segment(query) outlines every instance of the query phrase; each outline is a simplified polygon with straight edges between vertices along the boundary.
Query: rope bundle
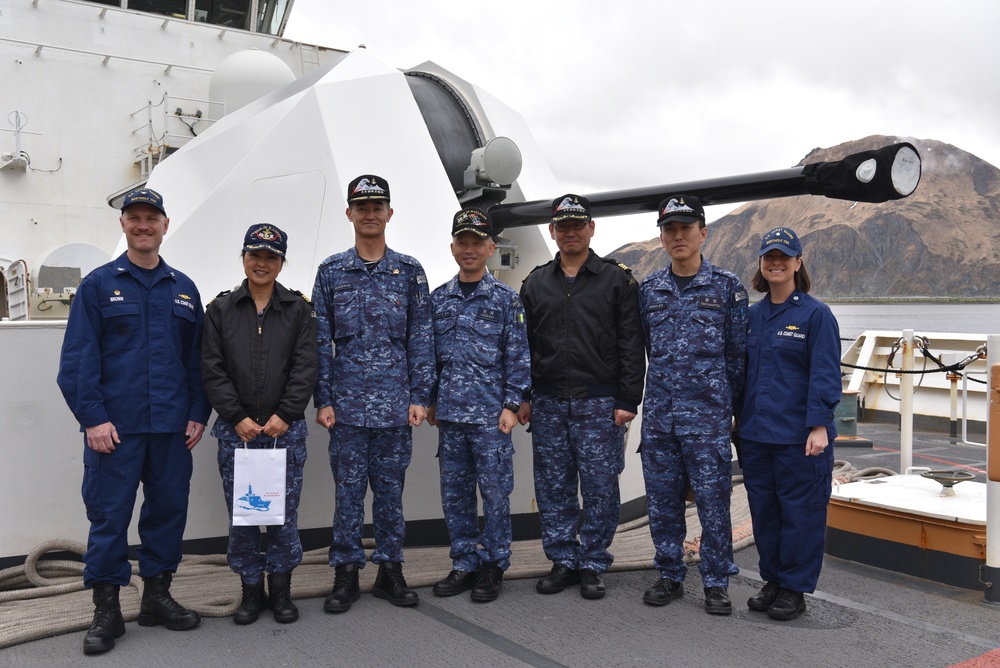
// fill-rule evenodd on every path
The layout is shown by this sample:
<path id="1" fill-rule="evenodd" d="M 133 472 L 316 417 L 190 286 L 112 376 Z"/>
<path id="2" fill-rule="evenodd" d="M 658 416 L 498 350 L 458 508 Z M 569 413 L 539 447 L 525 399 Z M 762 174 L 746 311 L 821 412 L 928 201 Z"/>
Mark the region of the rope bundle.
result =
<path id="1" fill-rule="evenodd" d="M 94 610 L 91 593 L 83 587 L 83 562 L 41 559 L 48 552 L 64 551 L 82 555 L 86 546 L 72 541 L 53 540 L 40 545 L 28 555 L 24 565 L 0 570 L 0 649 L 29 641 L 89 628 Z M 241 597 L 240 578 L 229 569 L 225 555 L 184 556 L 174 577 L 171 592 L 180 603 L 206 617 L 230 617 L 238 607 Z M 655 553 L 645 517 L 618 526 L 612 548 L 615 558 L 611 571 L 652 569 Z M 322 597 L 329 593 L 333 579 L 326 548 L 306 552 L 292 579 L 292 594 L 295 599 Z M 448 546 L 407 549 L 404 571 L 410 587 L 428 587 L 446 575 L 451 568 Z M 511 566 L 505 575 L 508 579 L 540 577 L 548 573 L 551 566 L 543 551 L 539 540 L 513 542 Z M 739 485 L 733 488 L 731 507 L 734 551 L 753 543 L 751 522 L 744 487 Z M 127 622 L 137 620 L 142 588 L 137 565 L 133 561 L 131 582 L 119 592 L 123 615 Z M 701 528 L 693 503 L 687 510 L 686 564 L 697 563 Z M 371 592 L 377 568 L 363 568 L 360 575 L 361 591 Z M 364 547 L 374 549 L 374 540 L 367 539 Z"/>

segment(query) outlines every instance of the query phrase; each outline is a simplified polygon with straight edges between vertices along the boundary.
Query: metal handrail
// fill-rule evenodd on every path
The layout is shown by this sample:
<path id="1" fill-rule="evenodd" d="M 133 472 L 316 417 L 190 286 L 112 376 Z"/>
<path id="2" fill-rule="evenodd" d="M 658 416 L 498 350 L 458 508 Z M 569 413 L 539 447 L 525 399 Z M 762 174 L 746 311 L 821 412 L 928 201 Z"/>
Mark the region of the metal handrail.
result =
<path id="1" fill-rule="evenodd" d="M 36 57 L 44 50 L 48 49 L 91 56 L 96 56 L 103 59 L 102 65 L 106 66 L 112 59 L 143 64 L 155 65 L 161 67 L 168 73 L 174 68 L 209 74 L 213 73 L 212 69 L 186 65 L 174 64 L 140 58 L 98 52 L 61 46 L 45 43 L 20 40 L 4 37 L 0 37 L 0 41 L 26 46 L 34 47 Z"/>

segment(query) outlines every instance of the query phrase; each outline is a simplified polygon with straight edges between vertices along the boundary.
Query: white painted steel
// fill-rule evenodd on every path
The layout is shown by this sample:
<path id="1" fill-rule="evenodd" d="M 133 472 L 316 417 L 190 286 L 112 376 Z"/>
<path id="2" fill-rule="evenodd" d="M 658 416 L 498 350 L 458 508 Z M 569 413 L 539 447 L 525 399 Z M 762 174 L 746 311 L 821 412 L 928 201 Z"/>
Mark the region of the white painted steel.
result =
<path id="1" fill-rule="evenodd" d="M 834 486 L 831 499 L 866 506 L 904 512 L 931 518 L 984 526 L 987 522 L 986 498 L 987 494 L 986 485 L 975 481 L 960 482 L 953 487 L 955 494 L 951 496 L 942 495 L 942 484 L 918 474 L 910 474 L 848 483 Z"/>
<path id="2" fill-rule="evenodd" d="M 902 363 L 901 368 L 904 372 L 900 379 L 900 471 L 905 471 L 912 466 L 913 418 L 913 393 L 914 375 L 905 372 L 914 369 L 914 330 L 907 329 L 902 332 Z"/>
<path id="3" fill-rule="evenodd" d="M 986 566 L 992 568 L 1000 568 L 1000 482 L 987 481 L 987 531 Z M 991 368 L 995 364 L 1000 363 L 1000 335 L 988 335 L 987 340 L 987 368 Z M 987 442 L 987 461 L 989 461 L 989 454 L 990 448 L 1000 448 L 1000 443 Z M 989 434 L 989 412 L 987 424 L 987 434 Z"/>

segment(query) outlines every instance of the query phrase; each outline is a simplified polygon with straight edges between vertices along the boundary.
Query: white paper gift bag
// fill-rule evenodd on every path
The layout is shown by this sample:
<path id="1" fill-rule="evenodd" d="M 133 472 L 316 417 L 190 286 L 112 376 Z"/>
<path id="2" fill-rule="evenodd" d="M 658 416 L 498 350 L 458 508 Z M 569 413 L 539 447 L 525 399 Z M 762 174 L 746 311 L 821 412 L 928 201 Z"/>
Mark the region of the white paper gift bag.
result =
<path id="1" fill-rule="evenodd" d="M 274 447 L 261 449 L 236 448 L 234 454 L 233 514 L 232 525 L 239 526 L 283 525 L 285 520 L 286 464 L 286 448 L 276 448 L 277 438 Z"/>

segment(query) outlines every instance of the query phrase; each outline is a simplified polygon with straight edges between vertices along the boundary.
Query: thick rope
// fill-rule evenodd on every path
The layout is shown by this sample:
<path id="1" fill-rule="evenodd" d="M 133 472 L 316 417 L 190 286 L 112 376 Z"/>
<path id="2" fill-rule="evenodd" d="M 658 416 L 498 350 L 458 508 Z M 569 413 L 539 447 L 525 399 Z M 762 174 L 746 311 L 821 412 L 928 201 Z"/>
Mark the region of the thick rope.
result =
<path id="1" fill-rule="evenodd" d="M 48 552 L 63 551 L 82 555 L 86 546 L 71 541 L 53 540 L 40 545 L 28 555 L 24 565 L 0 570 L 0 649 L 37 639 L 88 629 L 93 616 L 92 594 L 82 586 L 83 562 L 46 560 L 41 558 Z M 241 600 L 240 578 L 228 568 L 225 555 L 189 556 L 184 557 L 172 583 L 171 594 L 183 605 L 206 617 L 225 617 L 234 614 Z M 611 571 L 652 569 L 655 552 L 648 528 L 648 519 L 642 518 L 618 526 L 611 550 L 616 555 Z M 295 599 L 323 597 L 329 593 L 333 579 L 326 548 L 308 551 L 292 575 L 292 594 Z M 446 575 L 451 568 L 448 546 L 406 549 L 404 572 L 410 587 L 428 587 Z M 539 577 L 548 574 L 551 564 L 545 556 L 539 540 L 513 542 L 511 566 L 504 576 L 509 579 Z M 744 486 L 738 485 L 733 489 L 731 507 L 734 551 L 753 544 L 752 527 Z M 132 577 L 129 585 L 121 589 L 120 598 L 125 621 L 137 620 L 142 587 L 136 562 L 132 562 Z M 695 507 L 692 503 L 687 509 L 686 564 L 698 563 L 701 530 Z M 370 564 L 360 574 L 361 590 L 371 592 L 377 569 Z M 374 540 L 365 540 L 365 548 L 374 549 Z"/>
<path id="2" fill-rule="evenodd" d="M 837 460 L 834 462 L 833 477 L 835 484 L 841 484 L 865 480 L 874 479 L 896 475 L 897 473 L 891 469 L 882 467 L 871 467 L 862 469 L 858 469 L 848 462 L 843 460 Z"/>

